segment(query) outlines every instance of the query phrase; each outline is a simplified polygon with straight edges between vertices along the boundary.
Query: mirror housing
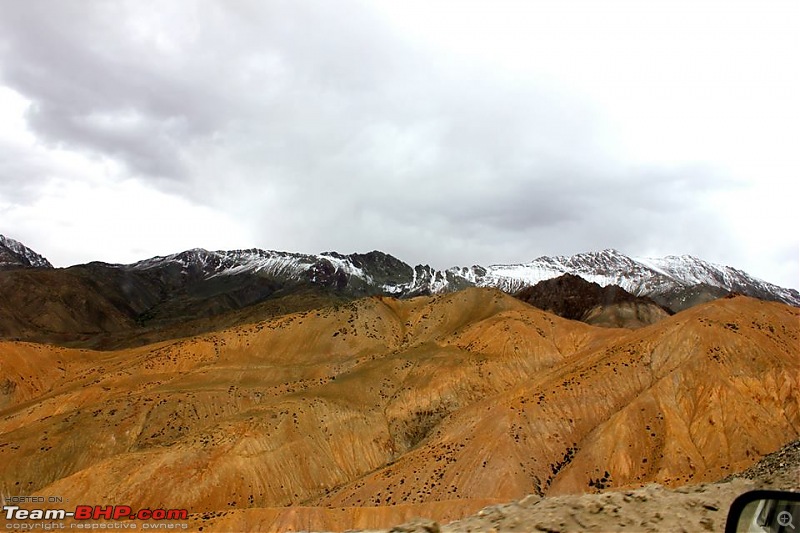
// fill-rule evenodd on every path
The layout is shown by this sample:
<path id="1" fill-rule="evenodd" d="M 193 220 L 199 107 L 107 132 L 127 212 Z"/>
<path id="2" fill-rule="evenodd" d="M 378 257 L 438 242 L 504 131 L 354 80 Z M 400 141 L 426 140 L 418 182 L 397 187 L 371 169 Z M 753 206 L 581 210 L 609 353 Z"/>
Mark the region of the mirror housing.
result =
<path id="1" fill-rule="evenodd" d="M 725 533 L 800 533 L 800 493 L 792 492 L 765 490 L 757 490 L 742 494 L 734 500 L 729 511 L 726 522 Z"/>

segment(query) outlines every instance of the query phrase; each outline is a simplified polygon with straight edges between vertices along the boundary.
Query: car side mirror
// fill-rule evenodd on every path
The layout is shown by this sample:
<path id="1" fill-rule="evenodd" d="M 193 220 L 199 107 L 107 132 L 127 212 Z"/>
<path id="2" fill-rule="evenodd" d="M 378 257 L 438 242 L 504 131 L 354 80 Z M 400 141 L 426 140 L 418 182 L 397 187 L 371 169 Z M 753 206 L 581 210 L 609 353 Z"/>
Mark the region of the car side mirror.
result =
<path id="1" fill-rule="evenodd" d="M 800 533 L 800 493 L 768 490 L 758 490 L 745 493 L 735 499 L 729 511 L 726 524 L 725 533 Z"/>

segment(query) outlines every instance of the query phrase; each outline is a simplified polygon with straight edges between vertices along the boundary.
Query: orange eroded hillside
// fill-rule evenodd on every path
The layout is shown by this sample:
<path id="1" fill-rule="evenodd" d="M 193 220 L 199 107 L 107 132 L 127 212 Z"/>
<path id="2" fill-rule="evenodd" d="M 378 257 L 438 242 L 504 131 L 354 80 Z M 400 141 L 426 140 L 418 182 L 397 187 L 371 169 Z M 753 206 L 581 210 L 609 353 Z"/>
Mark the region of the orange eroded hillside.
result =
<path id="1" fill-rule="evenodd" d="M 709 479 L 750 463 L 799 435 L 800 369 L 797 308 L 745 298 L 721 300 L 694 308 L 637 331 L 598 328 L 545 313 L 492 289 L 470 289 L 453 294 L 402 301 L 375 297 L 340 306 L 286 316 L 187 339 L 113 352 L 92 352 L 17 343 L 0 344 L 4 383 L 0 389 L 1 487 L 2 494 L 55 494 L 80 502 L 155 507 L 185 507 L 214 521 L 212 514 L 226 512 L 230 524 L 262 530 L 272 519 L 287 527 L 346 528 L 348 519 L 374 527 L 422 509 L 470 514 L 486 502 L 515 499 L 530 493 L 576 492 L 654 480 L 669 483 Z M 460 507 L 435 503 L 455 500 L 464 501 Z M 395 506 L 393 512 L 375 511 L 374 507 Z"/>
<path id="2" fill-rule="evenodd" d="M 745 466 L 800 434 L 800 358 L 798 352 L 798 309 L 744 298 L 718 301 L 677 315 L 656 325 L 622 336 L 602 349 L 591 347 L 531 379 L 523 380 L 511 390 L 473 404 L 452 414 L 435 429 L 423 444 L 386 467 L 319 500 L 322 505 L 352 505 L 365 500 L 373 504 L 386 498 L 416 501 L 456 497 L 475 498 L 490 494 L 508 501 L 529 493 L 583 492 L 610 487 L 655 481 L 671 485 L 713 479 Z"/>

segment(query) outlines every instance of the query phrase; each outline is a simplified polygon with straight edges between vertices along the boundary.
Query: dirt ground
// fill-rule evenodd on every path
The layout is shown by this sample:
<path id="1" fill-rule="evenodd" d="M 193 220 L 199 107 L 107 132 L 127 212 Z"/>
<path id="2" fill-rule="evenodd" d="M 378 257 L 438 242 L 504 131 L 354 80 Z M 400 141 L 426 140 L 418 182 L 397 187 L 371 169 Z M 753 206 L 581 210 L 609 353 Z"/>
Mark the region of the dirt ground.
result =
<path id="1" fill-rule="evenodd" d="M 654 484 L 631 490 L 608 491 L 600 494 L 573 495 L 543 498 L 530 496 L 518 502 L 488 507 L 480 511 L 477 515 L 443 525 L 430 520 L 418 519 L 391 529 L 391 533 L 542 532 L 608 532 L 613 531 L 636 532 L 691 532 L 724 531 L 729 506 L 737 496 L 750 490 L 763 489 L 800 491 L 800 439 L 764 458 L 751 468 L 716 483 L 699 484 L 670 489 Z"/>

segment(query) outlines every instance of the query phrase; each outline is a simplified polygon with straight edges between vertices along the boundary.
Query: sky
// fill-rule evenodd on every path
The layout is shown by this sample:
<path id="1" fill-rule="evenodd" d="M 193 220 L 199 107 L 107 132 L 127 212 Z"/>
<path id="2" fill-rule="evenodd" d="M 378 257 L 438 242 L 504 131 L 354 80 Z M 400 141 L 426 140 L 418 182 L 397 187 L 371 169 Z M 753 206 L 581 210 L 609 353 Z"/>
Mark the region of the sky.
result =
<path id="1" fill-rule="evenodd" d="M 538 257 L 614 248 L 632 256 L 690 255 L 736 267 L 781 286 L 800 288 L 800 240 L 797 202 L 800 195 L 800 2 L 719 2 L 435 1 L 69 1 L 4 0 L 0 22 L 0 232 L 33 248 L 59 267 L 96 260 L 122 264 L 192 248 L 221 249 L 258 248 L 310 253 L 382 250 L 412 264 L 429 264 L 435 268 L 525 262 Z"/>

